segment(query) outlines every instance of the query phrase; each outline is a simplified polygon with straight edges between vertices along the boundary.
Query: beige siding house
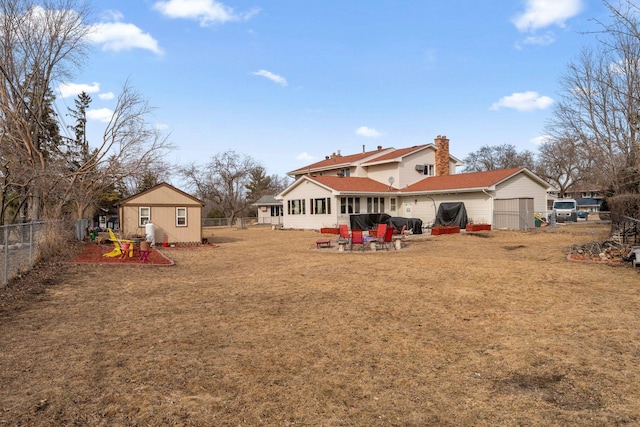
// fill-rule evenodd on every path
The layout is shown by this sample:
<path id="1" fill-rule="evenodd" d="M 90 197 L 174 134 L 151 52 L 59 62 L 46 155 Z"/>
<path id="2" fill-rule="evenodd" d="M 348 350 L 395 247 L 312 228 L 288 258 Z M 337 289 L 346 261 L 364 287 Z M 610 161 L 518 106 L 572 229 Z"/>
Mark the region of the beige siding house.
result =
<path id="1" fill-rule="evenodd" d="M 440 203 L 463 202 L 470 221 L 477 224 L 501 225 L 503 220 L 496 222 L 496 200 L 511 199 L 527 199 L 526 207 L 532 206 L 536 213 L 546 213 L 547 192 L 553 189 L 543 180 L 525 168 L 521 168 L 473 173 L 456 173 L 456 167 L 463 164 L 449 153 L 449 140 L 444 136 L 438 136 L 434 143 L 400 149 L 379 147 L 373 151 L 343 156 L 339 154 L 327 156 L 324 160 L 287 173 L 296 179 L 294 183 L 278 195 L 275 199 L 282 201 L 283 217 L 283 227 L 288 228 L 315 229 L 336 227 L 341 224 L 349 224 L 350 214 L 385 214 L 395 217 L 419 219 L 426 225 L 434 223 Z M 520 221 L 508 222 L 533 227 L 533 221 Z M 533 218 L 533 212 L 526 212 L 527 218 Z M 506 214 L 521 215 L 515 211 Z M 512 206 L 522 206 L 518 202 Z"/>
<path id="2" fill-rule="evenodd" d="M 495 228 L 533 228 L 534 224 L 533 217 L 534 213 L 545 214 L 547 193 L 553 189 L 550 185 L 526 168 L 513 168 L 492 171 L 458 174 L 428 178 L 401 190 L 404 214 L 408 217 L 419 218 L 428 223 L 432 223 L 440 204 L 444 202 L 464 202 L 469 220 L 475 223 L 491 224 Z M 520 200 L 527 200 L 528 211 L 524 213 L 520 211 Z M 504 219 L 511 216 L 516 216 L 514 221 Z M 519 216 L 524 214 L 527 218 L 518 221 Z M 514 203 L 504 203 L 503 200 L 514 200 Z M 506 224 L 518 224 L 514 227 L 503 226 Z"/>
<path id="3" fill-rule="evenodd" d="M 181 242 L 202 242 L 202 210 L 204 203 L 198 199 L 166 183 L 160 183 L 152 188 L 125 199 L 118 203 L 118 209 L 121 233 L 125 236 L 146 236 L 147 224 L 153 223 L 155 243 L 160 244 L 166 242 L 172 243 Z"/>

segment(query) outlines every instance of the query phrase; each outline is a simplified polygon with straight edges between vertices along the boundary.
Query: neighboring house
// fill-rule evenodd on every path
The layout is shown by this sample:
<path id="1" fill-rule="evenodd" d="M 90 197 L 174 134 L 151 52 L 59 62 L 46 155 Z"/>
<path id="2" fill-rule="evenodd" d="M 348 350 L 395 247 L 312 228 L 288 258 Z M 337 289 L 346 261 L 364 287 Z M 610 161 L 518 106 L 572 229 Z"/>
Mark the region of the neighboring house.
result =
<path id="1" fill-rule="evenodd" d="M 253 203 L 253 206 L 257 207 L 257 220 L 258 224 L 271 224 L 278 225 L 282 224 L 283 212 L 283 204 L 272 195 L 264 195 L 257 202 Z"/>
<path id="2" fill-rule="evenodd" d="M 401 149 L 387 148 L 348 156 L 332 155 L 319 162 L 288 173 L 296 178 L 295 182 L 275 198 L 283 202 L 283 227 L 288 228 L 317 229 L 327 227 L 336 227 L 340 224 L 350 224 L 349 215 L 385 213 L 393 217 L 420 218 L 426 226 L 433 223 L 441 202 L 464 202 L 468 218 L 475 223 L 488 223 L 500 228 L 523 228 L 534 227 L 533 212 L 546 212 L 547 192 L 552 189 L 546 182 L 525 168 L 521 168 L 465 174 L 456 174 L 454 169 L 462 163 L 449 154 L 449 140 L 444 136 L 437 136 L 435 143 Z M 517 220 L 525 214 L 524 220 Z M 514 216 L 515 221 L 507 220 Z"/>
<path id="3" fill-rule="evenodd" d="M 605 196 L 605 191 L 597 184 L 582 183 L 571 186 L 565 195 L 565 198 L 576 199 L 579 211 L 592 212 L 599 212 Z M 554 200 L 560 198 L 557 190 L 551 192 L 548 202 L 548 209 L 550 210 Z"/>
<path id="4" fill-rule="evenodd" d="M 600 207 L 604 199 L 588 198 L 580 198 L 576 200 L 579 211 L 588 212 L 600 212 Z"/>
<path id="5" fill-rule="evenodd" d="M 167 242 L 202 242 L 202 210 L 204 203 L 198 199 L 166 183 L 161 183 L 149 189 L 125 199 L 117 204 L 120 222 L 120 230 L 126 236 L 136 235 L 145 236 L 147 224 L 152 222 L 153 226 L 156 244 Z"/>

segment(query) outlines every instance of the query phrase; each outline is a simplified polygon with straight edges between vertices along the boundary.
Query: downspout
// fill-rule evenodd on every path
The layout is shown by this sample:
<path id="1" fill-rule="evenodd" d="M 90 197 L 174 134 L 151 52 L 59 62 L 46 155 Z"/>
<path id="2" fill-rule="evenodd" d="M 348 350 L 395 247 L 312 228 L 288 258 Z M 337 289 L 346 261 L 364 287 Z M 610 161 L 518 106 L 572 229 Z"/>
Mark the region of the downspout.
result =
<path id="1" fill-rule="evenodd" d="M 429 225 L 429 227 L 433 227 L 434 226 L 437 219 L 437 212 L 436 203 L 434 199 L 431 196 L 427 195 L 426 194 L 426 198 L 430 199 L 432 202 L 434 209 L 434 219 L 433 223 Z"/>
<path id="2" fill-rule="evenodd" d="M 491 223 L 491 227 L 493 230 L 494 226 L 494 198 L 491 194 L 486 191 L 486 189 L 482 189 L 482 192 L 488 196 L 490 198 L 491 202 L 490 209 Z"/>
<path id="3" fill-rule="evenodd" d="M 432 201 L 434 209 L 434 218 L 437 217 L 437 212 L 435 200 L 430 196 L 425 196 Z"/>

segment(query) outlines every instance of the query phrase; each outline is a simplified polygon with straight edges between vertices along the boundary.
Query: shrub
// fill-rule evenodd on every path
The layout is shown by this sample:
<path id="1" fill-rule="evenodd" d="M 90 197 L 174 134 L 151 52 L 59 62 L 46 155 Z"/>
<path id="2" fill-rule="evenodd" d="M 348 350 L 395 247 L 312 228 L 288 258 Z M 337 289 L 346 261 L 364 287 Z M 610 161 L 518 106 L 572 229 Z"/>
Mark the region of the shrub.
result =
<path id="1" fill-rule="evenodd" d="M 70 241 L 74 238 L 69 227 L 65 227 L 63 222 L 47 222 L 47 226 L 41 232 L 38 242 L 36 254 L 36 262 L 49 260 L 66 252 Z"/>
<path id="2" fill-rule="evenodd" d="M 624 217 L 628 217 L 636 219 L 640 219 L 640 194 L 620 194 L 608 198 L 607 201 L 611 214 L 613 222 L 621 220 Z"/>

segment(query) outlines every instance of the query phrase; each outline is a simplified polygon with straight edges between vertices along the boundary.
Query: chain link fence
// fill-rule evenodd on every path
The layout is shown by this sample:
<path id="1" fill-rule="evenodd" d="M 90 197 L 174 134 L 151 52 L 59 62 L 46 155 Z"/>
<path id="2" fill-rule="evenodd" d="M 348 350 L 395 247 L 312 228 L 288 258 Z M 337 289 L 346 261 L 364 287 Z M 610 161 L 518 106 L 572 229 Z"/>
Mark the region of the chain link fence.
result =
<path id="1" fill-rule="evenodd" d="M 45 222 L 30 222 L 32 223 L 16 224 L 0 226 L 0 248 L 2 259 L 0 266 L 0 287 L 6 286 L 11 279 L 20 273 L 29 270 L 35 261 L 36 255 L 36 249 L 41 238 L 43 237 L 46 226 Z"/>
<path id="2" fill-rule="evenodd" d="M 239 218 L 235 218 L 232 220 L 225 218 L 202 218 L 202 227 L 232 227 L 245 228 L 246 226 L 253 225 L 257 222 L 257 218 L 253 217 L 243 217 Z"/>

